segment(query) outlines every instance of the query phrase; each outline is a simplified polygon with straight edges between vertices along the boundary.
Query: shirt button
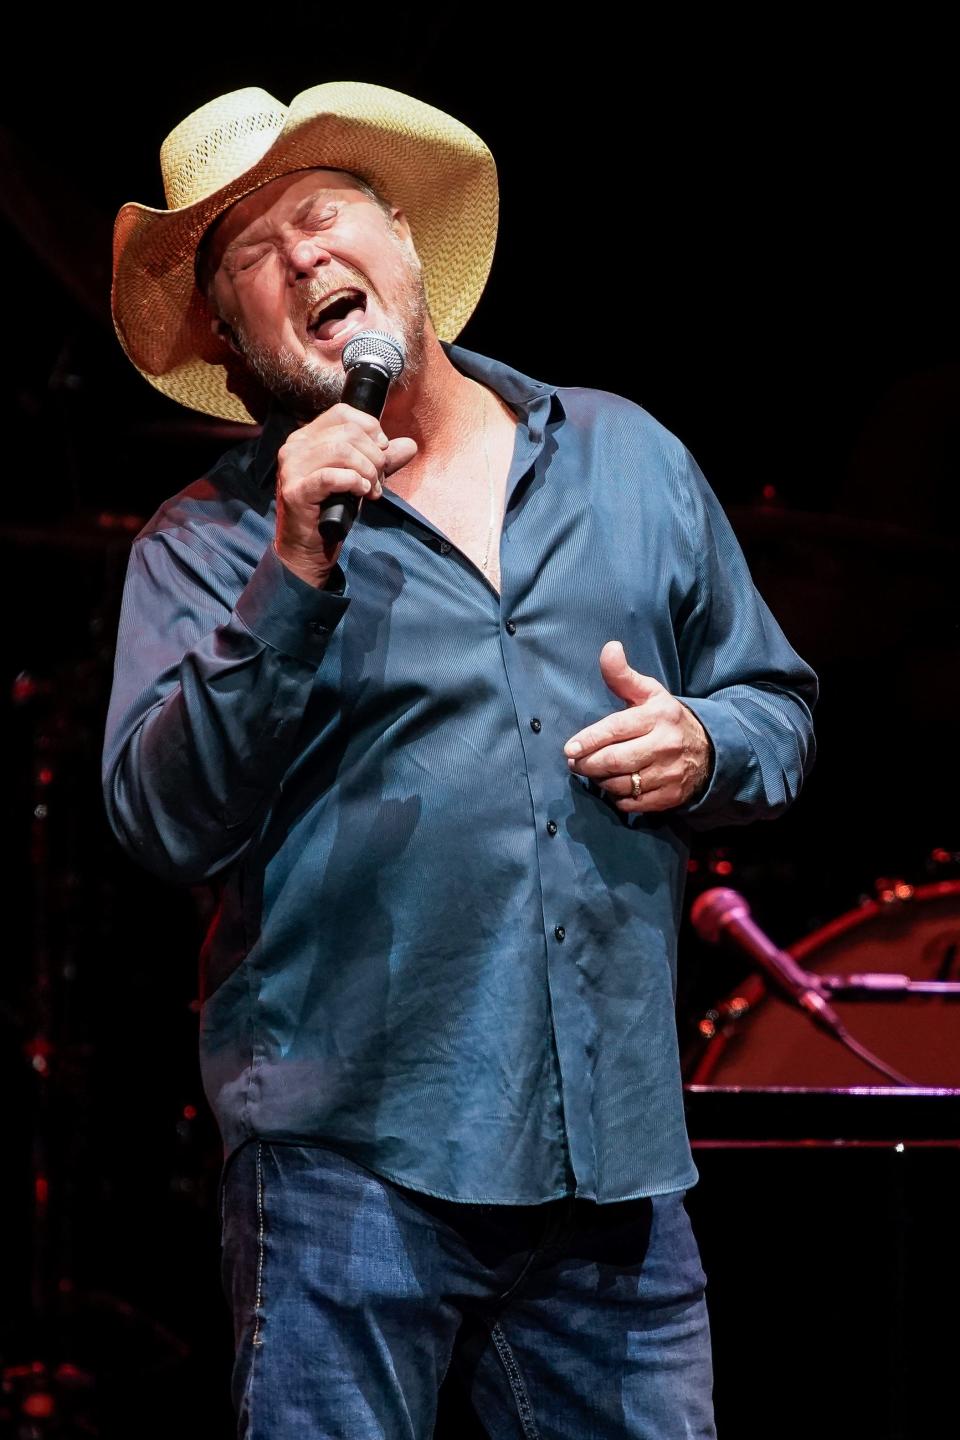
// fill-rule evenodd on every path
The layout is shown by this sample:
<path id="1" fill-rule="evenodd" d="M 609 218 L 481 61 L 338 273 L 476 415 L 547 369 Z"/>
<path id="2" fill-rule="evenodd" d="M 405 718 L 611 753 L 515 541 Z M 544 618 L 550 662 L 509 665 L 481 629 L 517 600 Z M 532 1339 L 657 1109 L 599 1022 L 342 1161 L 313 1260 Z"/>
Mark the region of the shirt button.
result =
<path id="1" fill-rule="evenodd" d="M 549 836 L 554 837 L 558 832 L 558 828 L 557 823 L 552 820 L 549 820 L 546 825 L 546 829 Z"/>
<path id="2" fill-rule="evenodd" d="M 439 551 L 442 555 L 446 555 L 451 551 L 452 547 L 451 542 L 445 540 L 441 540 L 439 546 Z"/>
<path id="3" fill-rule="evenodd" d="M 512 636 L 516 633 L 517 626 L 512 620 L 508 620 L 505 625 L 505 628 L 508 634 Z"/>
<path id="4" fill-rule="evenodd" d="M 329 633 L 328 627 L 317 620 L 309 622 L 307 628 L 316 635 L 324 635 Z"/>
<path id="5" fill-rule="evenodd" d="M 530 727 L 533 732 L 539 734 L 542 729 L 542 724 L 539 718 L 535 717 L 530 720 Z"/>
<path id="6" fill-rule="evenodd" d="M 557 941 L 562 943 L 565 938 L 565 930 L 563 926 L 557 925 L 554 932 Z"/>

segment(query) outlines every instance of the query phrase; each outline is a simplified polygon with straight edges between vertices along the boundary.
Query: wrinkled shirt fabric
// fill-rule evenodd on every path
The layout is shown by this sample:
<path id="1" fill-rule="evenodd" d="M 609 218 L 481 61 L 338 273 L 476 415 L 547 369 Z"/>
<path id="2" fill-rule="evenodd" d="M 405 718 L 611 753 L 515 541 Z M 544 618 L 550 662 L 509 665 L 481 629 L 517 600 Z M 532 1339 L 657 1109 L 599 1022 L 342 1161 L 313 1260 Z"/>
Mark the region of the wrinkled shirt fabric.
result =
<path id="1" fill-rule="evenodd" d="M 675 1015 L 676 948 L 691 830 L 776 816 L 794 799 L 812 755 L 813 673 L 791 648 L 759 594 L 721 507 L 685 447 L 632 401 L 594 390 L 547 386 L 489 358 L 448 345 L 451 362 L 501 395 L 518 418 L 500 547 L 501 592 L 416 508 L 391 492 L 362 506 L 327 590 L 315 590 L 284 567 L 273 549 L 275 456 L 292 423 L 280 414 L 157 512 L 134 542 L 126 580 L 104 757 L 104 789 L 110 824 L 127 851 L 159 876 L 186 883 L 216 882 L 220 904 L 203 948 L 200 1040 L 203 1081 L 228 1153 L 250 1137 L 320 1143 L 411 1189 L 462 1202 L 533 1204 L 570 1194 L 605 1202 L 689 1188 L 696 1178 L 684 1122 Z M 608 640 L 621 639 L 632 668 L 658 679 L 700 718 L 714 746 L 710 784 L 695 802 L 665 814 L 624 817 L 595 785 L 569 772 L 562 746 L 576 731 L 623 705 L 604 685 L 597 658 Z"/>

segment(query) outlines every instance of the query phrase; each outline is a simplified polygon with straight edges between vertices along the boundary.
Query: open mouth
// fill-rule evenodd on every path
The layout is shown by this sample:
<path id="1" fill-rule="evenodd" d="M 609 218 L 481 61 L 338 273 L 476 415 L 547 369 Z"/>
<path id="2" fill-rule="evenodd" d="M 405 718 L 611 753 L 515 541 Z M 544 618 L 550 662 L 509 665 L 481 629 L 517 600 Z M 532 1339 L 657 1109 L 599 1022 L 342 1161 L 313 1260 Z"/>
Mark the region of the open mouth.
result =
<path id="1" fill-rule="evenodd" d="M 363 322 L 366 310 L 367 298 L 363 291 L 353 287 L 337 289 L 327 295 L 315 306 L 308 319 L 307 332 L 313 340 L 323 343 L 340 339 Z"/>

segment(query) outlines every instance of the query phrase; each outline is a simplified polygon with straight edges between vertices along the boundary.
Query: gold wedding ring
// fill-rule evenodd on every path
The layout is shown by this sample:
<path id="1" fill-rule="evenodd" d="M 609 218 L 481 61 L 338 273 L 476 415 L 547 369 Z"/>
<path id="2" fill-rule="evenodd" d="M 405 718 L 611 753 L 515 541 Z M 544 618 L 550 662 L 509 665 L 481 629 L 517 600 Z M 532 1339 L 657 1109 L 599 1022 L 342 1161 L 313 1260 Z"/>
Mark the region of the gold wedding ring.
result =
<path id="1" fill-rule="evenodd" d="M 633 772 L 630 777 L 631 781 L 631 797 L 634 801 L 641 797 L 642 791 L 641 775 L 637 772 Z"/>

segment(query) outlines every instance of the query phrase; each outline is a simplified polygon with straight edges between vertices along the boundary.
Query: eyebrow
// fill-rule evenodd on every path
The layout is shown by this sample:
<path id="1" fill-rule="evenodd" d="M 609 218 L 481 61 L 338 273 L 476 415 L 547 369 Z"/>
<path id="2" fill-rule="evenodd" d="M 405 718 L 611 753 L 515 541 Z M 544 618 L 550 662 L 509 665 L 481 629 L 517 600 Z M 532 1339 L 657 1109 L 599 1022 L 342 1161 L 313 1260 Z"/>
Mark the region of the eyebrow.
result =
<path id="1" fill-rule="evenodd" d="M 326 193 L 331 193 L 335 187 L 325 187 L 305 199 L 292 216 L 291 223 L 300 223 L 314 209 L 322 196 Z M 222 253 L 225 256 L 238 248 L 243 248 L 260 242 L 261 237 L 258 228 L 264 222 L 254 222 L 254 233 L 238 238 L 227 245 Z M 264 235 L 269 235 L 270 229 L 269 224 Z"/>

